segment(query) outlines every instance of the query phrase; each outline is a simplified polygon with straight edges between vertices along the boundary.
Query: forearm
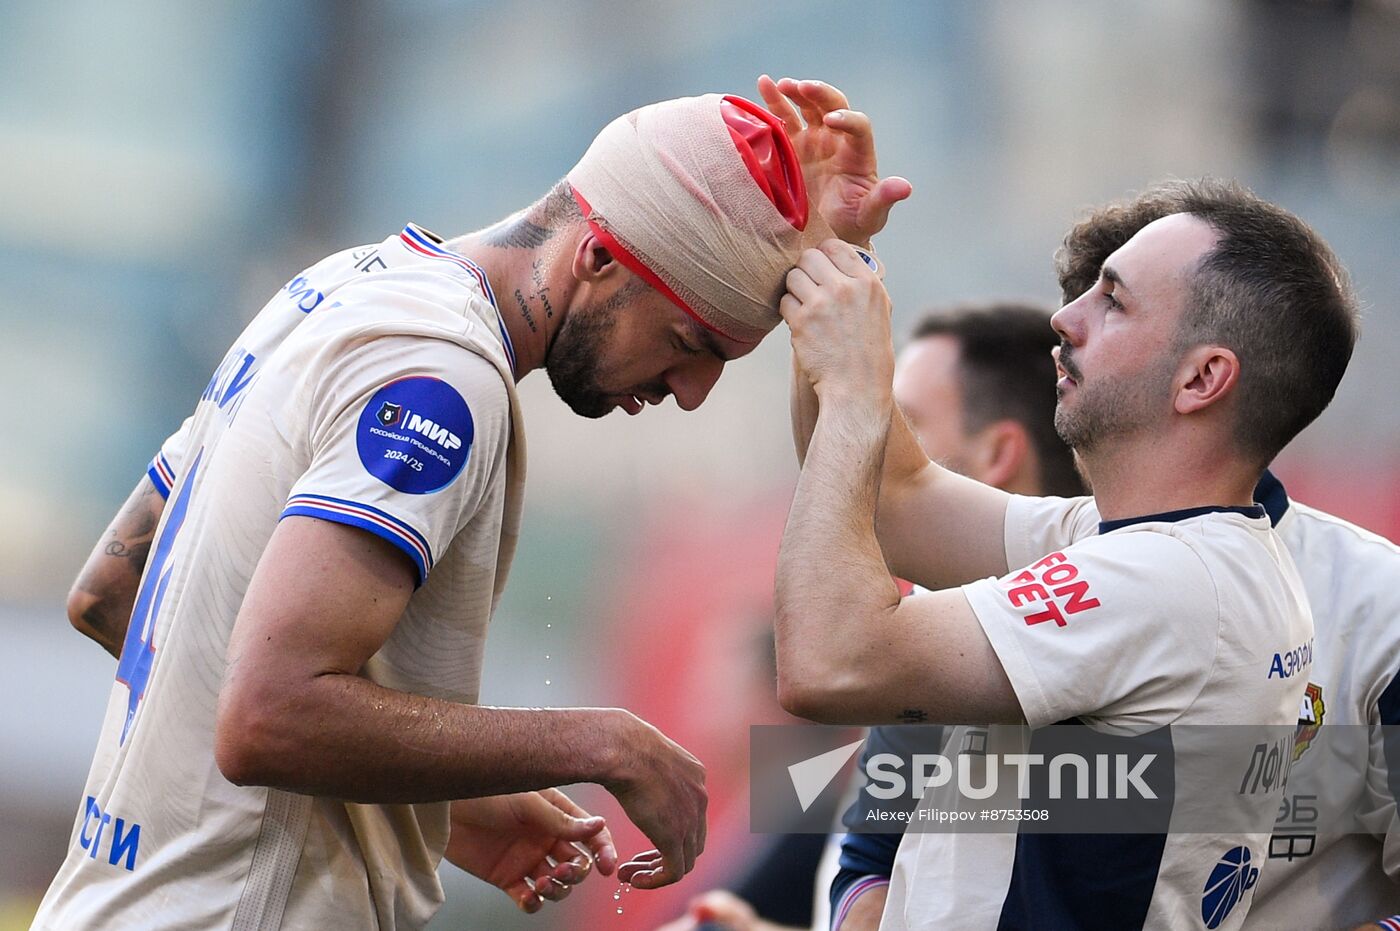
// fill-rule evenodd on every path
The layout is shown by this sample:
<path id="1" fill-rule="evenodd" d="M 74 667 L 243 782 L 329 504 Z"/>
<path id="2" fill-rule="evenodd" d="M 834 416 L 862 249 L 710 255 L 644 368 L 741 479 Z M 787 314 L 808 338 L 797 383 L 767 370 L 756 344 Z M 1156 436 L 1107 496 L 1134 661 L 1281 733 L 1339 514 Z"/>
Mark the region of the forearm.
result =
<path id="1" fill-rule="evenodd" d="M 794 354 L 791 365 L 790 413 L 794 442 L 799 468 L 804 465 L 818 417 L 819 405 L 817 396 L 806 373 L 802 371 Z"/>
<path id="2" fill-rule="evenodd" d="M 918 481 L 924 469 L 932 465 L 903 413 L 896 404 L 892 410 L 889 428 L 887 432 L 878 495 L 877 534 L 882 523 L 897 518 L 897 512 L 887 501 Z M 820 412 L 819 400 L 809 378 L 794 357 L 791 366 L 790 415 L 795 449 L 800 467 L 804 464 Z"/>
<path id="3" fill-rule="evenodd" d="M 895 404 L 887 433 L 875 522 L 877 536 L 885 553 L 888 566 L 897 576 L 907 578 L 908 561 L 902 558 L 904 538 L 908 531 L 904 502 L 920 488 L 928 470 L 941 469 L 928 458 L 903 412 Z"/>
<path id="4" fill-rule="evenodd" d="M 1010 494 L 952 471 L 928 459 L 901 410 L 895 407 L 888 435 L 875 523 L 877 535 L 891 573 L 932 590 L 951 588 L 993 575 L 1003 575 L 1007 569 L 1004 539 L 1005 513 Z"/>
<path id="5" fill-rule="evenodd" d="M 216 743 L 219 766 L 232 781 L 367 803 L 415 803 L 511 793 L 579 782 L 610 784 L 621 769 L 627 713 L 611 709 L 511 709 L 467 705 L 391 690 L 354 674 L 321 675 L 295 689 L 269 689 L 253 699 L 259 707 L 228 714 L 222 705 Z"/>
<path id="6" fill-rule="evenodd" d="M 807 709 L 806 692 L 816 684 L 832 694 L 859 688 L 861 662 L 871 660 L 873 652 L 889 647 L 871 634 L 871 624 L 898 604 L 899 592 L 887 569 L 875 533 L 874 513 L 892 404 L 885 402 L 823 404 L 783 537 L 778 561 L 776 634 L 780 687 L 786 706 L 800 714 Z"/>
<path id="7" fill-rule="evenodd" d="M 1006 570 L 995 558 L 1001 555 L 999 547 L 986 558 L 975 558 L 964 561 L 931 561 L 926 558 L 938 539 L 931 531 L 927 509 L 916 506 L 939 494 L 938 484 L 960 479 L 928 458 L 902 411 L 893 405 L 886 435 L 875 509 L 875 532 L 887 570 L 897 577 L 914 580 L 930 588 L 950 587 Z M 793 358 L 790 409 L 795 450 L 800 468 L 804 465 L 820 413 L 819 399 L 808 377 Z"/>
<path id="8" fill-rule="evenodd" d="M 119 656 L 155 530 L 164 506 L 164 500 L 148 478 L 143 476 L 89 556 L 70 592 L 67 603 L 68 616 L 74 628 L 99 644 L 114 657 Z"/>

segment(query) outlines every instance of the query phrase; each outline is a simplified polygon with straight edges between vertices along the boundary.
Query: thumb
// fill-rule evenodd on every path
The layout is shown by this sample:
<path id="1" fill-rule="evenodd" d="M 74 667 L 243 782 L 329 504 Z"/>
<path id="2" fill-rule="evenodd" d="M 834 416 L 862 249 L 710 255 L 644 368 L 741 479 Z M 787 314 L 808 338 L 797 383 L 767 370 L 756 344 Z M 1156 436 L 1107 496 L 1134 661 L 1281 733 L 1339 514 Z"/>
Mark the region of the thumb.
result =
<path id="1" fill-rule="evenodd" d="M 516 818 L 524 825 L 566 841 L 579 841 L 591 838 L 606 826 L 606 820 L 601 816 L 575 817 L 544 793 L 527 793 L 516 797 L 521 801 L 516 810 Z"/>
<path id="2" fill-rule="evenodd" d="M 885 178 L 879 181 L 874 189 L 864 198 L 859 207 L 859 226 L 872 236 L 884 228 L 888 220 L 888 215 L 895 204 L 909 197 L 913 190 L 912 183 L 898 176 Z"/>
<path id="3" fill-rule="evenodd" d="M 560 840 L 578 842 L 585 841 L 593 837 L 606 827 L 606 819 L 602 816 L 592 816 L 585 818 L 573 817 L 560 812 L 560 816 L 556 827 L 551 830 Z"/>

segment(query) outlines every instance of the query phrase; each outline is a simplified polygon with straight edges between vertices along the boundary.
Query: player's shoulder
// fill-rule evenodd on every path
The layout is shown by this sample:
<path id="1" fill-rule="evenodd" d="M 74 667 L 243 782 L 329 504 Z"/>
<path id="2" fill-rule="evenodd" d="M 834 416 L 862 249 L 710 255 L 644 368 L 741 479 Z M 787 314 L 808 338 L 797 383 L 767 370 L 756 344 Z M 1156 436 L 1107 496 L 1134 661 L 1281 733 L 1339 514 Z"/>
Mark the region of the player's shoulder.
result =
<path id="1" fill-rule="evenodd" d="M 371 381 L 424 379 L 444 382 L 468 397 L 478 400 L 505 403 L 509 396 L 509 389 L 498 364 L 488 357 L 480 346 L 453 333 L 429 330 L 368 328 L 351 333 L 345 352 L 358 360 L 365 378 Z"/>
<path id="2" fill-rule="evenodd" d="M 1290 503 L 1289 512 L 1280 522 L 1279 531 L 1286 540 L 1295 537 L 1311 540 L 1325 540 L 1329 546 L 1345 551 L 1349 558 L 1400 566 L 1400 546 L 1384 537 L 1334 515 L 1295 501 Z"/>
<path id="3" fill-rule="evenodd" d="M 511 391 L 499 362 L 488 358 L 483 348 L 450 333 L 441 333 L 428 329 L 413 333 L 394 326 L 363 326 L 343 329 L 316 348 L 302 375 L 310 393 L 311 423 L 328 425 L 350 409 L 362 409 L 363 429 L 386 428 L 399 423 L 474 424 L 468 432 L 482 439 L 509 434 L 511 419 Z"/>
<path id="4" fill-rule="evenodd" d="M 1245 569 L 1257 563 L 1278 564 L 1283 546 L 1277 533 L 1260 508 L 1212 508 L 1161 521 L 1147 520 L 1133 526 L 1137 529 L 1151 529 L 1184 543 L 1213 569 L 1237 566 Z"/>
<path id="5" fill-rule="evenodd" d="M 1157 605 L 1167 611 L 1181 611 L 1189 606 L 1194 614 L 1204 617 L 1217 610 L 1219 605 L 1216 576 L 1208 566 L 1208 560 L 1190 540 L 1172 532 L 1170 525 L 1138 524 L 1084 537 L 1057 552 L 1048 554 L 1030 568 L 1040 566 L 1050 573 L 1061 561 L 1073 567 L 1092 585 L 1113 590 L 1113 600 L 1124 606 L 1131 605 L 1141 611 Z M 1061 570 L 1048 580 L 1052 582 L 1065 572 Z"/>
<path id="6" fill-rule="evenodd" d="M 1367 623 L 1377 637 L 1391 638 L 1400 634 L 1394 620 L 1400 616 L 1400 587 L 1393 582 L 1400 569 L 1400 548 L 1388 539 L 1328 513 L 1294 502 L 1279 524 L 1279 532 L 1308 591 L 1315 615 L 1326 618 L 1346 619 L 1348 627 Z"/>
<path id="7" fill-rule="evenodd" d="M 473 274 L 468 266 L 445 262 L 398 264 L 349 277 L 337 290 L 335 297 L 345 307 L 361 303 L 387 313 L 402 312 L 420 314 L 427 308 L 443 308 L 455 319 L 461 319 L 463 308 L 473 304 L 494 308 L 493 300 L 487 294 L 484 274 Z"/>
<path id="8" fill-rule="evenodd" d="M 1008 563 L 1012 565 L 1023 564 L 1053 548 L 1062 547 L 1095 534 L 1099 523 L 1099 515 L 1094 498 L 1086 496 L 1068 498 L 1060 497 L 1011 495 L 1005 512 L 1004 541 Z"/>

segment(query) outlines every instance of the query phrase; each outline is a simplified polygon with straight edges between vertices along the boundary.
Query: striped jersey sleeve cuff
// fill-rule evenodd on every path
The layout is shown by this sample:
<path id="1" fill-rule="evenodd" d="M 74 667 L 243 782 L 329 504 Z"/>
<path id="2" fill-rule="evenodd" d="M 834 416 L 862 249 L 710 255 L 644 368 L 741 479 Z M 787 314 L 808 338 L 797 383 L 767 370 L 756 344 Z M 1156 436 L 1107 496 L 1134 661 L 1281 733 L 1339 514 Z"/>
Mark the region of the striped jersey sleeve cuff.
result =
<path id="1" fill-rule="evenodd" d="M 176 479 L 175 472 L 162 453 L 158 453 L 151 462 L 147 470 L 147 474 L 158 492 L 164 499 L 168 499 Z"/>
<path id="2" fill-rule="evenodd" d="M 1395 915 L 1379 919 L 1376 923 L 1386 931 L 1400 931 L 1400 915 Z"/>
<path id="3" fill-rule="evenodd" d="M 890 878 L 882 876 L 872 875 L 861 877 L 850 885 L 841 895 L 836 903 L 832 913 L 831 931 L 839 931 L 853 905 L 860 896 L 874 888 L 888 886 Z"/>
<path id="4" fill-rule="evenodd" d="M 306 516 L 327 520 L 360 528 L 381 537 L 404 551 L 414 563 L 418 573 L 417 585 L 422 585 L 433 565 L 433 558 L 429 544 L 419 532 L 403 521 L 379 509 L 352 501 L 314 494 L 297 494 L 289 499 L 280 517 Z"/>

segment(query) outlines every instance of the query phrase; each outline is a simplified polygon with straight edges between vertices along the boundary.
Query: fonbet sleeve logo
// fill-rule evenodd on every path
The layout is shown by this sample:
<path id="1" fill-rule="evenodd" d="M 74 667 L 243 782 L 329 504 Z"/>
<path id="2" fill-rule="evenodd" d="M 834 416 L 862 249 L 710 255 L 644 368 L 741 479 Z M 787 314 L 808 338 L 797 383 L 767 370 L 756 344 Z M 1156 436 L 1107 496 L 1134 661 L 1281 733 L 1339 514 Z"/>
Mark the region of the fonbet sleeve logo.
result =
<path id="1" fill-rule="evenodd" d="M 356 433 L 357 451 L 362 464 L 368 472 L 395 490 L 410 494 L 425 494 L 438 491 L 456 478 L 467 462 L 474 435 L 474 422 L 468 405 L 455 389 L 442 380 L 426 376 L 413 376 L 400 379 L 383 386 L 372 396 L 360 415 Z"/>

